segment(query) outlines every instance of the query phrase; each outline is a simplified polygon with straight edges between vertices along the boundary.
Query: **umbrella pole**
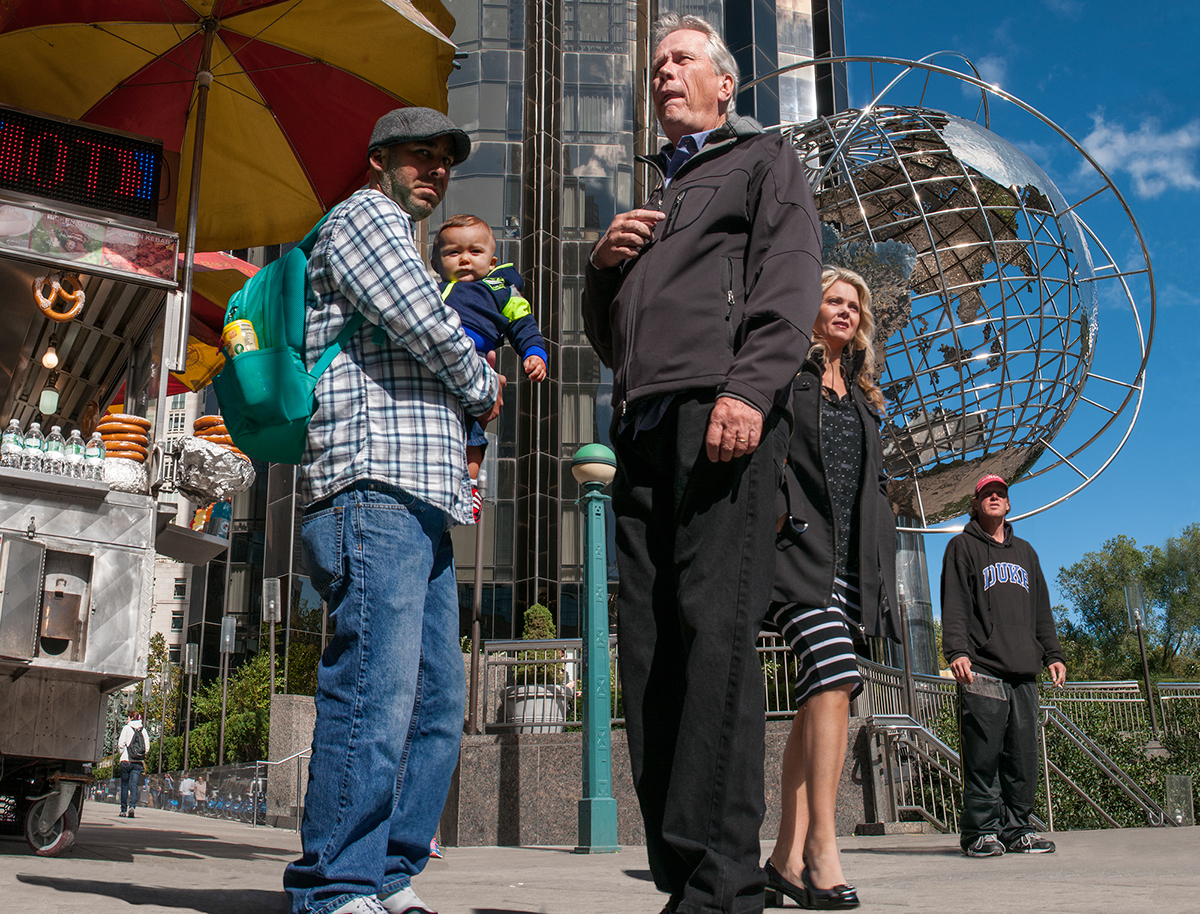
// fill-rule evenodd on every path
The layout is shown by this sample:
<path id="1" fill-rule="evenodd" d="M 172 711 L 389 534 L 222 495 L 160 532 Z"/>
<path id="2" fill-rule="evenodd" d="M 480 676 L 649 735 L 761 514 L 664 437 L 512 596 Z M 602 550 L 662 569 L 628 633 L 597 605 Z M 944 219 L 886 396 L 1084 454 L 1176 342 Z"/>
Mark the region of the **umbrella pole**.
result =
<path id="1" fill-rule="evenodd" d="M 190 324 L 193 266 L 195 252 L 200 184 L 208 95 L 213 76 L 211 69 L 211 54 L 217 23 L 211 18 L 204 21 L 204 41 L 197 79 L 197 91 L 196 114 L 186 230 L 184 273 L 177 331 L 175 338 L 174 363 L 170 367 L 177 371 L 183 370 L 186 366 L 188 330 Z"/>

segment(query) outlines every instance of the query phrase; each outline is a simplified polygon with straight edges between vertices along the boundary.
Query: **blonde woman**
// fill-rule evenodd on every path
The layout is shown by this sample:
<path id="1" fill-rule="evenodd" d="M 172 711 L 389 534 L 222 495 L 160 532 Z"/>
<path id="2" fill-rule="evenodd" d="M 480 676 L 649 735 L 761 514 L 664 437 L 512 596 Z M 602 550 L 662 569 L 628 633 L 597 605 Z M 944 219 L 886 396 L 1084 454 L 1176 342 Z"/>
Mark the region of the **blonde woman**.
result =
<path id="1" fill-rule="evenodd" d="M 864 635 L 897 637 L 890 607 L 895 606 L 895 520 L 886 498 L 880 430 L 885 401 L 874 381 L 873 321 L 870 292 L 862 278 L 852 271 L 827 267 L 822 278 L 822 300 L 808 357 L 793 385 L 794 426 L 784 476 L 774 591 L 767 619 L 785 636 L 797 660 L 796 713 L 783 756 L 781 825 L 776 846 L 767 865 L 767 905 L 782 906 L 785 894 L 805 908 L 832 909 L 858 907 L 857 893 L 845 880 L 836 844 L 834 816 L 836 796 L 846 752 L 850 700 L 862 689 L 854 645 Z"/>

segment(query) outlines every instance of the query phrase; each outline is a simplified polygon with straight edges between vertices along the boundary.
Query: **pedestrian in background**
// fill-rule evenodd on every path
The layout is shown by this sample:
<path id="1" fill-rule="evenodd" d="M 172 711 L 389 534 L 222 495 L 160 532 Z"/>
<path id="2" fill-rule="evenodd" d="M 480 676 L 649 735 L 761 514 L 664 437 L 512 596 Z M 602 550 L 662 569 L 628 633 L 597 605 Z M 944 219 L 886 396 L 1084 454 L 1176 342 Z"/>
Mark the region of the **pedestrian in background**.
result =
<path id="1" fill-rule="evenodd" d="M 140 785 L 148 744 L 140 712 L 133 711 L 129 713 L 128 721 L 122 730 L 118 739 L 120 783 L 120 809 L 119 816 L 133 818 L 138 803 Z"/>
<path id="2" fill-rule="evenodd" d="M 948 543 L 943 560 L 941 595 L 944 654 L 959 685 L 959 715 L 963 780 L 963 807 L 960 823 L 960 844 L 967 857 L 986 857 L 1014 853 L 1052 853 L 1055 843 L 1037 834 L 1031 823 L 1038 777 L 1038 676 L 1045 666 L 1055 687 L 1065 684 L 1066 668 L 1051 609 L 1047 585 L 1032 545 L 1017 537 L 1006 518 L 1011 507 L 1007 482 L 999 476 L 986 475 L 976 483 L 967 528 Z"/>

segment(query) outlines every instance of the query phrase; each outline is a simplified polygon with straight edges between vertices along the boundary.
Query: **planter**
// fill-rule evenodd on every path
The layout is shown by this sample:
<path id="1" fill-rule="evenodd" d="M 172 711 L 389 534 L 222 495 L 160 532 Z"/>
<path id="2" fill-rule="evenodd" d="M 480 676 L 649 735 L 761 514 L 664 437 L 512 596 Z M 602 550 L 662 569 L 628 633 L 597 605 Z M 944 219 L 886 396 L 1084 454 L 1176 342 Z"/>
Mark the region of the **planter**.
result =
<path id="1" fill-rule="evenodd" d="M 564 733 L 568 704 L 573 692 L 563 685 L 537 685 L 532 684 L 510 686 L 505 689 L 503 722 L 521 725 L 510 729 L 519 733 Z"/>

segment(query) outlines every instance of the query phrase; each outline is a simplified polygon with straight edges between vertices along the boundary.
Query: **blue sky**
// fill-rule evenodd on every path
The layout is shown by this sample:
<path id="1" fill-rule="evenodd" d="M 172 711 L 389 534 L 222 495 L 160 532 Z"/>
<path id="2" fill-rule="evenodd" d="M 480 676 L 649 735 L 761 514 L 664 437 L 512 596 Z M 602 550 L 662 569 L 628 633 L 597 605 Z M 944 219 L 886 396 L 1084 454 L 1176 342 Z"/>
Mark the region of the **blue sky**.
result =
<path id="1" fill-rule="evenodd" d="M 1141 414 L 1124 448 L 1096 481 L 1063 504 L 1019 523 L 1017 531 L 1038 549 L 1055 604 L 1061 602 L 1054 580 L 1057 571 L 1120 533 L 1133 537 L 1141 545 L 1160 544 L 1200 517 L 1197 477 L 1199 435 L 1195 418 L 1200 387 L 1200 286 L 1194 274 L 1200 251 L 1200 67 L 1200 2 L 1160 0 L 1137 4 L 1100 0 L 1016 0 L 988 4 L 930 0 L 918 5 L 846 0 L 847 54 L 915 58 L 949 49 L 969 56 L 984 77 L 1052 119 L 1099 161 L 1130 206 L 1148 249 L 1157 288 L 1157 318 Z M 1006 104 L 993 105 L 991 128 L 1032 155 L 1074 203 L 1087 192 L 1078 154 L 1026 114 Z M 1115 204 L 1080 213 L 1122 267 L 1135 262 L 1136 236 Z M 1121 363 L 1133 337 L 1132 319 L 1114 303 L 1101 300 L 1096 370 Z M 1074 486 L 1059 472 L 1012 488 L 1013 514 L 1050 502 Z M 960 90 L 944 95 L 937 106 L 974 118 L 977 97 Z M 935 605 L 945 536 L 928 536 L 927 547 Z M 858 106 L 868 99 L 869 86 L 851 70 L 851 104 Z M 1082 464 L 1089 471 L 1113 451 L 1111 434 L 1105 452 Z M 1146 322 L 1149 302 L 1142 283 L 1136 291 Z M 1071 436 L 1074 416 L 1062 436 Z"/>

